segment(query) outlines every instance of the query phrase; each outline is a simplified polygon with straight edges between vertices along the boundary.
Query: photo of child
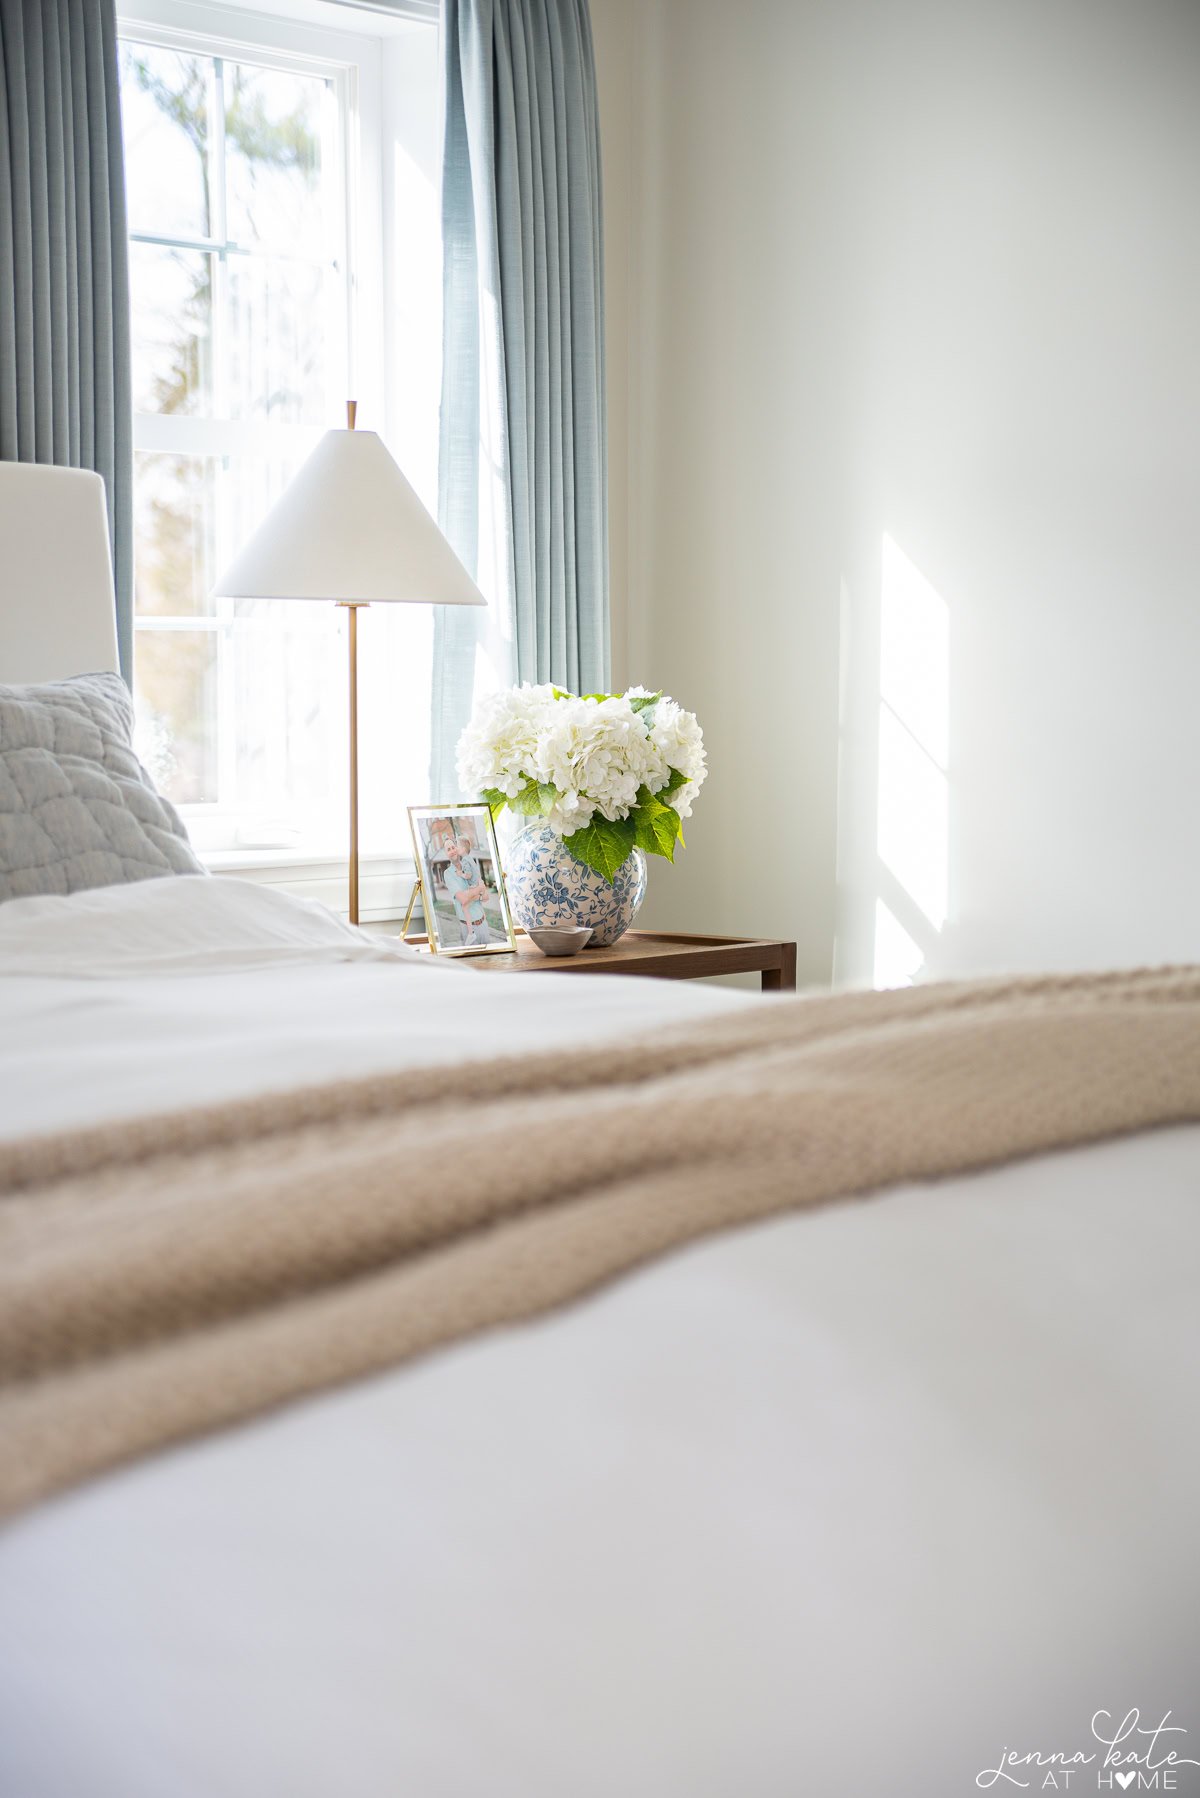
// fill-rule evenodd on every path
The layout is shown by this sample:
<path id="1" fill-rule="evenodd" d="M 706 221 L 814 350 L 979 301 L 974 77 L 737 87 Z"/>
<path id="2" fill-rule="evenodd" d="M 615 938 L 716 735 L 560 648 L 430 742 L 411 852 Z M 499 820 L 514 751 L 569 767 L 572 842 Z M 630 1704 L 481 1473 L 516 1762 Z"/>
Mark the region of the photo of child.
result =
<path id="1" fill-rule="evenodd" d="M 490 812 L 486 805 L 409 808 L 430 946 L 441 953 L 512 949 L 514 944 Z"/>

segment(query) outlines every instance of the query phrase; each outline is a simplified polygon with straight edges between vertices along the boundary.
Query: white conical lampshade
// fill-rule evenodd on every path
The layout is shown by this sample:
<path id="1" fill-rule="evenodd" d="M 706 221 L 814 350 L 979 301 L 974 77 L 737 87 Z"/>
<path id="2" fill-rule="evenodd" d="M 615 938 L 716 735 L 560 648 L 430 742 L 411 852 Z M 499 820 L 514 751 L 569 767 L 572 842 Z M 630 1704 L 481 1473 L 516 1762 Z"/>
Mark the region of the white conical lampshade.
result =
<path id="1" fill-rule="evenodd" d="M 219 582 L 214 591 L 225 597 L 485 606 L 485 599 L 375 432 L 333 429 L 326 434 Z"/>

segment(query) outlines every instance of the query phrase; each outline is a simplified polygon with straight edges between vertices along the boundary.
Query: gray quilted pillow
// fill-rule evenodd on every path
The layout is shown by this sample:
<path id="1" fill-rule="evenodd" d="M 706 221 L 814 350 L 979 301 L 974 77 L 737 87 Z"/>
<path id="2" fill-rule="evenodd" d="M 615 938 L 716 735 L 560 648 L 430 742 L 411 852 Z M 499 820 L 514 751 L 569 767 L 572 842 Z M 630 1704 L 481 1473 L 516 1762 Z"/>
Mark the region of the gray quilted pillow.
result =
<path id="1" fill-rule="evenodd" d="M 133 707 L 128 690 L 118 674 L 96 673 L 57 683 L 0 687 L 0 901 L 23 896 L 57 894 L 167 875 L 204 873 L 176 811 L 157 792 L 132 750 Z"/>

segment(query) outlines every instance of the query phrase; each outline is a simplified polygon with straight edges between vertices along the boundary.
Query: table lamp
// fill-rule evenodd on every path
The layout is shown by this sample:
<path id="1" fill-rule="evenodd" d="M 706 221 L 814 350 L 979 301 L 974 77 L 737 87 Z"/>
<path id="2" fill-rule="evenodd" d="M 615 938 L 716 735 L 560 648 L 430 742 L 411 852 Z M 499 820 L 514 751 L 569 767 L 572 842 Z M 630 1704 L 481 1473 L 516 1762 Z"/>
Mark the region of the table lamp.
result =
<path id="1" fill-rule="evenodd" d="M 415 603 L 483 606 L 484 598 L 376 433 L 355 430 L 356 403 L 347 403 L 348 428 L 328 431 L 214 588 L 222 597 L 319 600 L 348 609 L 349 675 L 349 796 L 350 800 L 349 915 L 352 924 L 359 923 L 357 680 L 357 611 L 372 603 Z"/>

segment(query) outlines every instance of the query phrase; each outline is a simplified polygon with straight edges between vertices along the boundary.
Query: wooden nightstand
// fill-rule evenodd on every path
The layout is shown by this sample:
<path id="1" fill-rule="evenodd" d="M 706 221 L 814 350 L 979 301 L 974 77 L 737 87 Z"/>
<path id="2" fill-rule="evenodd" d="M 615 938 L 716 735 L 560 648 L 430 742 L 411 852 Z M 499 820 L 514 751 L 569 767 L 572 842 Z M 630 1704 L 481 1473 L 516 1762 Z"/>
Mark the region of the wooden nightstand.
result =
<path id="1" fill-rule="evenodd" d="M 742 972 L 761 972 L 762 990 L 794 990 L 796 986 L 796 943 L 777 940 L 657 933 L 629 929 L 611 948 L 585 949 L 572 957 L 547 957 L 524 935 L 517 936 L 517 952 L 456 958 L 478 971 L 527 972 L 543 971 L 585 975 L 615 973 L 669 979 L 691 979 Z"/>

